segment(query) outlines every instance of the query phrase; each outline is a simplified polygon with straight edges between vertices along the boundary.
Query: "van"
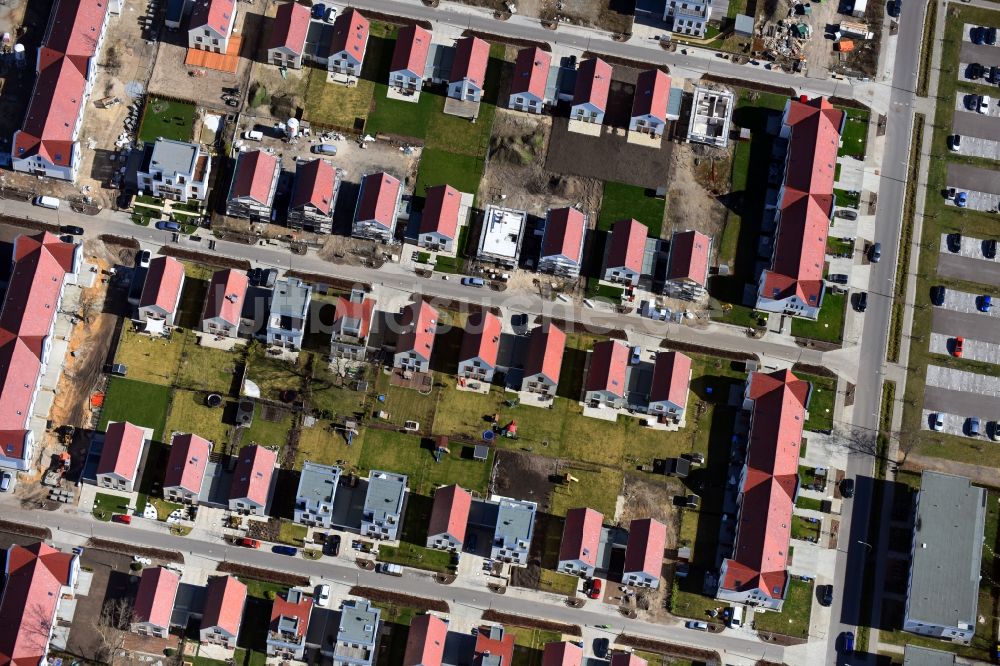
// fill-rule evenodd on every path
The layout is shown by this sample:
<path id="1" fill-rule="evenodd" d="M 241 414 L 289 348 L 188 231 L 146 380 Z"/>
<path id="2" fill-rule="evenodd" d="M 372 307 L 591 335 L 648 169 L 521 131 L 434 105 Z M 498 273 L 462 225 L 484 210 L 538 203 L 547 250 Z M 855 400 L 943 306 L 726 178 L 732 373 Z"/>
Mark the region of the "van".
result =
<path id="1" fill-rule="evenodd" d="M 60 201 L 58 198 L 49 196 L 38 196 L 33 200 L 34 205 L 54 210 L 58 210 L 60 207 Z"/>
<path id="2" fill-rule="evenodd" d="M 335 156 L 337 153 L 337 146 L 330 144 L 323 143 L 312 147 L 311 150 L 314 154 L 319 154 L 331 156 Z"/>
<path id="3" fill-rule="evenodd" d="M 729 626 L 732 628 L 738 628 L 742 625 L 743 617 L 743 606 L 732 606 L 732 615 Z"/>
<path id="4" fill-rule="evenodd" d="M 258 141 L 262 141 L 264 136 L 262 132 L 257 130 L 253 130 L 244 132 L 243 137 L 246 140 Z"/>

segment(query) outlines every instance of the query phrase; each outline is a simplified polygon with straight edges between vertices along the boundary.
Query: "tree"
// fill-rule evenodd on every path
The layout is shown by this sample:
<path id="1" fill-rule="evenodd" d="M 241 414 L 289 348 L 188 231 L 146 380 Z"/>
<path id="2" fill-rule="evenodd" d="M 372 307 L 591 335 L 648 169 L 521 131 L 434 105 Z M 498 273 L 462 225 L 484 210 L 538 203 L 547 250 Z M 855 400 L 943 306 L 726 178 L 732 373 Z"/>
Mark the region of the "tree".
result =
<path id="1" fill-rule="evenodd" d="M 81 295 L 79 301 L 79 315 L 81 319 L 88 328 L 92 317 L 99 309 L 98 296 L 94 290 L 84 290 Z"/>
<path id="2" fill-rule="evenodd" d="M 96 632 L 100 642 L 96 657 L 101 661 L 110 665 L 127 662 L 123 653 L 125 639 L 130 629 L 134 614 L 132 605 L 127 598 L 118 598 L 105 603 L 95 624 Z"/>
<path id="3" fill-rule="evenodd" d="M 873 430 L 858 427 L 852 426 L 838 426 L 833 431 L 833 437 L 849 451 L 871 456 L 899 466 L 904 465 L 909 455 L 921 439 L 920 435 L 913 433 L 898 433 L 888 432 L 878 433 Z M 895 444 L 897 454 L 895 459 L 890 458 L 888 454 L 891 444 Z M 885 450 L 880 450 L 879 434 L 885 438 Z"/>

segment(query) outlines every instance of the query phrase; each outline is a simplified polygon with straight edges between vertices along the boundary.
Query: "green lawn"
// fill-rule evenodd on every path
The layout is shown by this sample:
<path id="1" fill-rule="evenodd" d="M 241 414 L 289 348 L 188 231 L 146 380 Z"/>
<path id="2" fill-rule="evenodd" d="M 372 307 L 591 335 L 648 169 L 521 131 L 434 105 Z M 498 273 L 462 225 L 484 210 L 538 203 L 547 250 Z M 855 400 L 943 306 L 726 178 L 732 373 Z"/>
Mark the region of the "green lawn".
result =
<path id="1" fill-rule="evenodd" d="M 320 412 L 328 412 L 332 415 L 347 416 L 364 411 L 366 393 L 352 390 L 349 382 L 347 387 L 341 386 L 341 379 L 332 371 L 322 355 L 306 353 L 312 355 L 312 373 L 308 388 L 307 397 L 310 409 Z M 355 376 L 351 379 L 365 378 L 370 382 L 374 377 L 373 368 L 365 365 L 365 374 L 360 377 Z"/>
<path id="2" fill-rule="evenodd" d="M 755 614 L 755 628 L 759 631 L 765 631 L 779 633 L 800 638 L 808 637 L 809 625 L 812 605 L 814 584 L 811 580 L 808 584 L 792 576 L 782 613 L 768 612 Z"/>
<path id="3" fill-rule="evenodd" d="M 167 519 L 172 512 L 183 507 L 184 505 L 163 500 L 158 498 L 148 497 L 146 501 L 157 509 L 157 520 L 162 522 L 167 520 Z"/>
<path id="4" fill-rule="evenodd" d="M 162 441 L 164 427 L 171 398 L 171 390 L 167 387 L 119 377 L 112 377 L 108 385 L 98 427 L 99 431 L 105 431 L 109 421 L 128 421 L 139 426 L 152 428 L 154 432 L 153 440 Z"/>
<path id="5" fill-rule="evenodd" d="M 146 103 L 143 116 L 138 135 L 138 140 L 146 142 L 155 142 L 158 137 L 186 142 L 191 140 L 193 123 L 197 109 L 193 103 L 172 101 L 154 97 L 150 97 Z"/>
<path id="6" fill-rule="evenodd" d="M 305 539 L 308 533 L 308 528 L 304 525 L 297 524 L 287 520 L 282 520 L 279 529 L 278 541 L 285 544 L 301 548 L 305 546 Z"/>
<path id="7" fill-rule="evenodd" d="M 587 285 L 586 294 L 588 298 L 600 298 L 616 304 L 621 302 L 624 292 L 624 288 L 601 283 L 598 278 L 591 277 L 587 279 Z"/>
<path id="8" fill-rule="evenodd" d="M 430 446 L 425 446 L 422 438 L 397 432 L 368 428 L 363 437 L 363 448 L 358 465 L 361 472 L 366 475 L 369 470 L 385 470 L 407 475 L 410 489 L 412 493 L 430 497 L 438 486 L 459 483 L 464 488 L 481 494 L 485 493 L 492 464 L 492 454 L 486 462 L 475 461 L 469 457 L 463 457 L 462 445 L 453 446 L 450 454 L 444 454 L 440 463 L 436 462 Z"/>
<path id="9" fill-rule="evenodd" d="M 860 193 L 852 194 L 849 191 L 835 188 L 834 192 L 836 199 L 836 204 L 839 206 L 844 206 L 856 208 L 860 205 Z"/>
<path id="10" fill-rule="evenodd" d="M 802 509 L 809 510 L 820 511 L 822 504 L 821 500 L 801 496 L 796 499 L 795 506 Z"/>
<path id="11" fill-rule="evenodd" d="M 376 86 L 375 82 L 362 78 L 358 80 L 357 85 L 351 87 L 327 83 L 327 73 L 325 69 L 313 67 L 308 70 L 308 80 L 306 88 L 304 117 L 312 123 L 336 127 L 346 130 L 352 130 L 364 127 Z"/>
<path id="12" fill-rule="evenodd" d="M 128 513 L 129 499 L 114 495 L 102 493 L 97 493 L 95 496 L 93 515 L 99 520 L 106 521 L 110 521 L 112 514 L 117 514 Z"/>
<path id="13" fill-rule="evenodd" d="M 225 452 L 230 440 L 230 432 L 232 427 L 223 423 L 224 407 L 212 408 L 205 405 L 204 401 L 206 394 L 202 393 L 182 390 L 175 390 L 165 431 L 168 437 L 172 432 L 194 433 L 214 443 L 213 450 L 217 452 Z"/>
<path id="14" fill-rule="evenodd" d="M 169 339 L 158 336 L 152 336 L 136 332 L 130 323 L 126 322 L 123 327 L 120 341 L 115 357 L 115 362 L 126 365 L 129 379 L 170 387 L 175 377 L 183 345 L 183 334 L 175 334 Z"/>
<path id="15" fill-rule="evenodd" d="M 569 596 L 573 596 L 577 590 L 580 581 L 579 577 L 561 573 L 548 569 L 541 569 L 540 576 L 539 586 L 541 590 L 558 594 Z"/>
<path id="16" fill-rule="evenodd" d="M 413 389 L 391 386 L 388 375 L 381 373 L 376 380 L 375 396 L 384 396 L 384 400 L 376 400 L 373 409 L 388 412 L 388 422 L 401 426 L 408 420 L 417 421 L 421 426 L 422 432 L 429 432 L 440 390 L 434 387 L 428 395 L 424 395 Z M 436 343 L 435 353 L 441 348 L 440 343 Z M 435 379 L 440 379 L 436 374 Z"/>
<path id="17" fill-rule="evenodd" d="M 263 416 L 263 406 L 258 402 L 255 406 L 253 422 L 243 436 L 242 441 L 244 445 L 253 442 L 265 446 L 277 445 L 280 449 L 288 442 L 288 436 L 293 424 L 293 412 L 284 410 L 280 419 L 275 421 L 266 420 Z"/>
<path id="18" fill-rule="evenodd" d="M 796 539 L 818 539 L 820 535 L 820 523 L 811 522 L 802 516 L 794 515 L 792 519 L 791 536 Z"/>
<path id="19" fill-rule="evenodd" d="M 847 117 L 841 139 L 841 146 L 838 153 L 840 156 L 849 155 L 861 159 L 865 158 L 869 117 L 869 111 L 860 109 L 844 108 L 843 110 L 847 113 Z"/>
<path id="20" fill-rule="evenodd" d="M 307 460 L 321 464 L 330 465 L 335 465 L 340 461 L 347 461 L 347 467 L 352 469 L 356 468 L 363 448 L 360 435 L 352 446 L 348 446 L 341 431 L 329 429 L 330 421 L 318 421 L 312 428 L 303 428 L 300 433 L 295 462 L 295 469 L 301 469 L 303 462 Z"/>
<path id="21" fill-rule="evenodd" d="M 432 148 L 424 148 L 422 154 L 418 171 L 417 181 L 414 192 L 416 196 L 425 197 L 427 188 L 447 183 L 462 192 L 476 194 L 484 168 L 484 161 L 477 157 L 466 155 L 459 155 Z"/>
<path id="22" fill-rule="evenodd" d="M 665 207 L 665 200 L 653 196 L 653 192 L 640 187 L 614 182 L 605 182 L 602 201 L 596 230 L 610 230 L 614 223 L 623 219 L 633 218 L 648 227 L 650 237 L 656 238 L 660 237 Z"/>
<path id="23" fill-rule="evenodd" d="M 260 390 L 261 397 L 273 400 L 280 400 L 282 392 L 286 390 L 302 391 L 303 387 L 304 370 L 303 366 L 305 355 L 300 355 L 298 363 L 291 362 L 266 356 L 261 350 L 252 354 L 248 361 L 247 379 L 254 382 Z"/>
<path id="24" fill-rule="evenodd" d="M 365 129 L 368 134 L 382 133 L 417 139 L 424 139 L 432 114 L 440 111 L 438 96 L 425 92 L 421 94 L 419 102 L 415 103 L 394 100 L 387 97 L 388 85 L 376 81 L 374 85 L 373 105 Z"/>
<path id="25" fill-rule="evenodd" d="M 198 345 L 194 334 L 189 331 L 185 337 L 175 381 L 177 387 L 219 393 L 225 395 L 229 393 L 232 386 L 235 374 L 239 371 L 241 363 L 238 352 L 215 349 Z"/>
<path id="26" fill-rule="evenodd" d="M 823 301 L 819 316 L 816 321 L 799 318 L 792 318 L 792 336 L 836 343 L 842 342 L 847 294 L 835 294 L 831 290 L 827 290 L 823 297 Z"/>
<path id="27" fill-rule="evenodd" d="M 618 494 L 623 490 L 623 475 L 621 471 L 604 468 L 597 471 L 590 471 L 569 467 L 564 470 L 577 478 L 578 482 L 570 482 L 555 486 L 552 493 L 549 513 L 556 516 L 565 516 L 568 510 L 580 507 L 589 507 L 607 515 L 615 515 Z"/>
<path id="28" fill-rule="evenodd" d="M 399 548 L 380 544 L 378 551 L 378 559 L 382 561 L 437 572 L 448 572 L 452 555 L 449 552 L 431 549 L 407 542 L 400 542 Z"/>
<path id="29" fill-rule="evenodd" d="M 834 406 L 836 395 L 836 378 L 800 373 L 795 373 L 799 378 L 812 383 L 812 391 L 809 408 L 809 416 L 804 426 L 806 430 L 821 431 L 833 430 Z"/>

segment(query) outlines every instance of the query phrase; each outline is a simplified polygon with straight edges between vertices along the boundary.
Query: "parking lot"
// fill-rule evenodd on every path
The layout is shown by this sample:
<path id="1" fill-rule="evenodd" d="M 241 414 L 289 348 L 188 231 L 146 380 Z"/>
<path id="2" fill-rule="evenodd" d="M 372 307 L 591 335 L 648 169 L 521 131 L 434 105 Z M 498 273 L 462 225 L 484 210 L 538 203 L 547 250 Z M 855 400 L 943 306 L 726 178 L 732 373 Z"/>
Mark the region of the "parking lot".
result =
<path id="1" fill-rule="evenodd" d="M 974 314 L 983 317 L 1000 317 L 1000 313 L 991 307 L 988 312 L 979 312 L 977 308 L 980 301 L 981 294 L 974 294 L 952 289 L 946 291 L 944 302 L 940 307 L 948 310 L 952 310 L 957 312 Z"/>
<path id="2" fill-rule="evenodd" d="M 1000 263 L 995 260 L 975 259 L 941 251 L 938 256 L 937 273 L 944 277 L 988 284 L 1000 288 Z"/>
<path id="3" fill-rule="evenodd" d="M 983 96 L 988 97 L 986 109 L 982 114 L 978 110 L 978 99 L 981 95 L 960 91 L 956 92 L 955 111 L 960 111 L 973 112 L 983 116 L 995 118 L 1000 118 L 1000 103 L 996 96 Z"/>
<path id="4" fill-rule="evenodd" d="M 979 429 L 980 434 L 976 437 L 971 437 L 968 433 L 970 417 L 966 415 L 956 414 L 928 409 L 924 409 L 922 413 L 922 428 L 928 430 L 932 429 L 932 425 L 939 416 L 944 426 L 938 431 L 950 435 L 968 437 L 972 439 L 978 439 L 984 437 L 993 437 L 997 429 L 996 421 L 991 421 L 981 416 L 978 417 L 980 422 Z"/>
<path id="5" fill-rule="evenodd" d="M 953 118 L 952 131 L 962 135 L 964 139 L 969 136 L 987 139 L 993 139 L 1000 135 L 1000 119 L 973 112 L 967 111 L 962 108 L 956 110 Z"/>
<path id="6" fill-rule="evenodd" d="M 960 142 L 960 150 L 954 151 L 963 156 L 978 157 L 989 159 L 1000 160 L 1000 141 L 976 136 L 966 135 L 956 131 L 961 137 Z"/>
<path id="7" fill-rule="evenodd" d="M 994 195 L 1000 195 L 1000 171 L 987 169 L 966 164 L 948 163 L 947 182 L 948 186 L 968 190 L 973 190 Z"/>
<path id="8" fill-rule="evenodd" d="M 962 358 L 996 364 L 1000 364 L 1000 344 L 980 341 L 964 337 L 963 344 Z M 930 352 L 946 355 L 953 355 L 955 344 L 955 337 L 938 333 L 931 333 Z"/>
<path id="9" fill-rule="evenodd" d="M 985 240 L 969 236 L 961 236 L 957 251 L 952 250 L 948 243 L 949 233 L 942 233 L 940 236 L 942 253 L 946 252 L 957 256 L 983 260 L 993 263 L 998 263 L 998 258 L 988 259 L 985 255 Z"/>

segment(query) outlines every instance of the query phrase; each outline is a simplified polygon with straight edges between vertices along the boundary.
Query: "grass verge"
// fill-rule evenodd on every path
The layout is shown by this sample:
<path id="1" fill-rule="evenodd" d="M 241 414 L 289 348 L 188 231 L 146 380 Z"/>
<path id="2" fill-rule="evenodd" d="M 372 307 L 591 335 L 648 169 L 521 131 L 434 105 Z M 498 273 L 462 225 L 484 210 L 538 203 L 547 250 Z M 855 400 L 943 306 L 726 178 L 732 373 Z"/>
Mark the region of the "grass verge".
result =
<path id="1" fill-rule="evenodd" d="M 887 348 L 887 360 L 894 363 L 898 362 L 901 344 L 906 284 L 912 247 L 915 222 L 916 192 L 919 161 L 911 159 L 909 163 L 903 213 L 902 226 L 895 280 L 893 290 L 889 336 Z M 925 119 L 924 114 L 915 114 L 914 129 L 909 156 L 920 155 Z"/>

